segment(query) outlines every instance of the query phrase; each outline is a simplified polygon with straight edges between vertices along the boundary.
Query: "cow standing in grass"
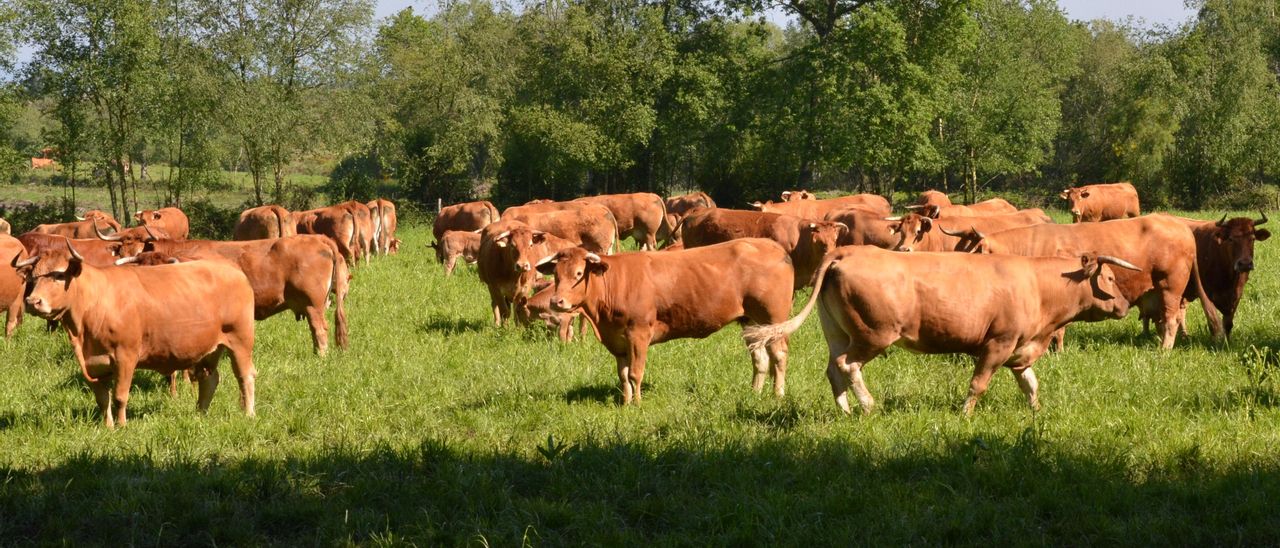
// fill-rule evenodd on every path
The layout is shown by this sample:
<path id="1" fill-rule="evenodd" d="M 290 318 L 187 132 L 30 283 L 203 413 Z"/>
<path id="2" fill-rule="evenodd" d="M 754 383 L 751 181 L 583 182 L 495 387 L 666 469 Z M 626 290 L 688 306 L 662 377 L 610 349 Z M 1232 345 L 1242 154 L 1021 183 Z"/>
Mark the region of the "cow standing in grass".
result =
<path id="1" fill-rule="evenodd" d="M 449 230 L 466 231 L 474 231 L 482 229 L 488 225 L 500 220 L 500 215 L 496 207 L 489 200 L 456 204 L 442 208 L 433 223 L 432 232 L 437 241 Z"/>
<path id="2" fill-rule="evenodd" d="M 4 233 L 0 238 L 0 258 L 6 259 L 0 265 L 0 309 L 6 313 L 5 336 L 12 337 L 22 320 L 24 306 L 23 301 L 25 286 L 25 281 L 18 273 L 11 261 L 25 259 L 27 254 L 22 242 Z"/>
<path id="3" fill-rule="evenodd" d="M 485 227 L 481 233 L 481 241 L 477 267 L 478 275 L 489 291 L 491 307 L 496 325 L 501 328 L 511 316 L 513 304 L 518 295 L 528 295 L 531 291 L 537 274 L 534 267 L 540 259 L 566 248 L 575 247 L 575 243 L 545 232 L 535 229 L 520 221 L 505 219 Z"/>
<path id="4" fill-rule="evenodd" d="M 462 231 L 446 231 L 440 240 L 431 244 L 438 260 L 444 267 L 446 276 L 451 276 L 456 264 L 457 259 L 461 257 L 469 264 L 473 264 L 477 262 L 479 255 L 481 240 L 480 232 Z"/>
<path id="5" fill-rule="evenodd" d="M 1137 217 L 1141 214 L 1138 191 L 1131 183 L 1098 184 L 1064 189 L 1061 193 L 1060 198 L 1069 202 L 1069 210 L 1075 223 L 1094 222 Z"/>
<path id="6" fill-rule="evenodd" d="M 243 210 L 234 229 L 233 239 L 237 241 L 243 241 L 278 238 L 296 235 L 296 224 L 292 214 L 282 206 L 276 205 L 267 205 Z"/>

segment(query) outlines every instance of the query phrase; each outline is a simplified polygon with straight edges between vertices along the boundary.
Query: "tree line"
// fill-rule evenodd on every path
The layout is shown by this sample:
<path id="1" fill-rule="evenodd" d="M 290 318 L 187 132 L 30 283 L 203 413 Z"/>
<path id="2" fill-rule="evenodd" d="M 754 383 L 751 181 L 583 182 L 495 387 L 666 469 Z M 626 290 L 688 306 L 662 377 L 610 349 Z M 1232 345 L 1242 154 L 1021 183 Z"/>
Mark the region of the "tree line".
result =
<path id="1" fill-rule="evenodd" d="M 399 188 L 401 196 L 429 203 L 490 197 L 502 203 L 610 192 L 707 190 L 720 203 L 739 204 L 795 187 L 891 193 L 935 187 L 972 198 L 994 191 L 1045 195 L 1071 184 L 1131 179 L 1154 205 L 1197 207 L 1224 195 L 1271 201 L 1280 167 L 1280 0 L 1195 0 L 1195 19 L 1175 28 L 1144 29 L 1114 21 L 1072 22 L 1053 0 L 530 0 L 514 6 L 489 0 L 450 0 L 426 17 L 409 9 L 375 22 L 369 0 L 18 0 L 0 13 L 0 52 L 10 79 L 0 96 L 0 160 L 24 159 L 43 146 L 55 149 L 71 184 L 105 184 L 124 209 L 150 164 L 169 166 L 161 183 L 172 200 L 215 182 L 225 169 L 250 173 L 256 203 L 283 200 L 289 169 L 305 158 L 330 158 L 334 192 L 364 198 L 384 184 Z M 778 9 L 795 22 L 782 29 L 761 14 Z M 39 110 L 39 131 L 19 131 L 32 108 Z M 32 51 L 30 62 L 17 66 L 16 46 Z"/>

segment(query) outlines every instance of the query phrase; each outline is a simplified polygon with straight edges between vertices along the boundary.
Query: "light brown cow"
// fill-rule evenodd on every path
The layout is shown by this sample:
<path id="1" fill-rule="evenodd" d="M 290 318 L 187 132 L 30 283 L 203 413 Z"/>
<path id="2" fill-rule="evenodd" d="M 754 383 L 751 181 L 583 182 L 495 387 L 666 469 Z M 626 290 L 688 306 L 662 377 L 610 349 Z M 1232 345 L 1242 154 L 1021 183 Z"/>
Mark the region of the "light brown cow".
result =
<path id="1" fill-rule="evenodd" d="M 908 210 L 913 210 L 924 216 L 936 219 L 940 218 L 985 216 L 1017 213 L 1018 209 L 1006 200 L 999 198 L 993 198 L 985 201 L 970 205 L 942 205 L 932 204 L 907 206 Z"/>
<path id="2" fill-rule="evenodd" d="M 639 244 L 641 250 L 657 250 L 657 236 L 663 232 L 666 216 L 665 203 L 661 197 L 652 193 L 634 193 L 630 194 L 613 194 L 579 198 L 575 202 L 596 204 L 608 208 L 617 223 L 618 239 L 629 235 Z M 671 227 L 665 227 L 668 233 Z"/>
<path id="3" fill-rule="evenodd" d="M 5 336 L 11 338 L 21 322 L 24 308 L 23 301 L 25 286 L 25 281 L 17 272 L 13 263 L 24 259 L 28 256 L 23 244 L 18 240 L 6 234 L 0 236 L 0 310 L 6 311 Z"/>
<path id="4" fill-rule="evenodd" d="M 444 267 L 446 276 L 450 276 L 454 270 L 457 259 L 461 257 L 469 264 L 474 264 L 478 261 L 481 239 L 480 232 L 464 231 L 446 231 L 440 240 L 429 245 L 434 249 L 437 258 Z"/>
<path id="5" fill-rule="evenodd" d="M 805 200 L 815 200 L 816 196 L 808 191 L 806 190 L 790 190 L 781 192 L 781 201 L 786 202 Z"/>
<path id="6" fill-rule="evenodd" d="M 871 194 L 860 194 L 838 198 L 818 200 L 805 200 L 777 203 L 771 201 L 763 203 L 756 202 L 751 205 L 763 212 L 786 214 L 812 220 L 823 220 L 827 214 L 833 211 L 857 206 L 881 213 L 883 217 L 888 216 L 891 211 L 888 201 L 879 195 Z"/>
<path id="7" fill-rule="evenodd" d="M 392 201 L 382 198 L 378 198 L 366 204 L 373 214 L 375 229 L 375 249 L 383 255 L 393 254 L 398 250 L 397 239 L 395 235 L 397 228 L 397 219 L 396 206 Z"/>
<path id="8" fill-rule="evenodd" d="M 669 244 L 679 242 L 681 238 L 679 226 L 685 215 L 694 209 L 701 207 L 712 208 L 716 207 L 714 200 L 704 192 L 699 191 L 683 195 L 671 197 L 666 200 L 667 222 L 665 226 L 670 227 L 668 234 L 662 234 L 658 236 Z"/>
<path id="9" fill-rule="evenodd" d="M 255 396 L 253 292 L 243 272 L 222 261 L 206 261 L 141 268 L 98 268 L 87 263 L 69 243 L 63 250 L 50 250 L 13 264 L 32 286 L 25 303 L 30 311 L 44 318 L 58 320 L 70 337 L 73 350 L 82 374 L 89 381 L 106 426 L 125 425 L 131 383 L 137 368 L 150 369 L 167 375 L 179 370 L 194 369 L 199 385 L 198 409 L 207 410 L 219 380 L 217 365 L 224 352 L 230 352 L 233 371 L 240 385 L 242 410 L 253 417 Z"/>
<path id="10" fill-rule="evenodd" d="M 143 210 L 135 213 L 135 219 L 143 225 L 161 229 L 173 239 L 186 239 L 189 235 L 189 219 L 180 209 L 173 207 L 167 207 L 157 210 Z"/>
<path id="11" fill-rule="evenodd" d="M 580 248 L 566 249 L 539 262 L 539 271 L 555 275 L 555 291 L 551 299 L 552 307 L 561 313 L 579 309 L 596 328 L 603 345 L 615 356 L 623 405 L 640 400 L 649 346 L 678 338 L 705 338 L 737 320 L 749 324 L 774 324 L 785 320 L 791 308 L 794 273 L 785 250 L 773 240 L 748 238 L 701 248 L 670 252 L 635 252 L 603 257 Z M 788 341 L 784 336 L 761 348 L 752 350 L 753 388 L 760 391 L 769 372 L 773 372 L 775 394 L 784 395 Z"/>
<path id="12" fill-rule="evenodd" d="M 363 258 L 367 266 L 374 250 L 375 228 L 372 210 L 365 204 L 352 199 L 330 207 L 349 210 L 352 214 L 356 230 L 356 245 L 353 250 L 357 258 Z"/>
<path id="13" fill-rule="evenodd" d="M 40 158 L 32 157 L 30 160 L 31 169 L 52 169 L 56 167 L 55 160 L 50 158 Z"/>
<path id="14" fill-rule="evenodd" d="M 341 255 L 348 264 L 354 266 L 356 261 L 359 243 L 358 229 L 354 214 L 349 208 L 333 207 L 327 207 L 297 212 L 294 212 L 293 217 L 296 224 L 296 231 L 299 235 L 306 234 L 322 235 L 331 239 L 336 245 Z"/>
<path id="15" fill-rule="evenodd" d="M 283 207 L 278 205 L 266 205 L 245 210 L 241 213 L 234 229 L 233 239 L 237 241 L 245 241 L 263 239 L 271 239 L 296 235 L 296 223 L 291 213 Z"/>
<path id="16" fill-rule="evenodd" d="M 540 259 L 577 244 L 552 234 L 534 229 L 525 223 L 508 218 L 486 226 L 481 232 L 481 241 L 477 270 L 480 280 L 486 284 L 490 296 L 495 325 L 501 327 L 512 314 L 512 306 L 517 295 L 527 295 L 532 289 L 536 274 L 534 267 Z"/>
<path id="17" fill-rule="evenodd" d="M 946 193 L 931 189 L 921 193 L 915 205 L 922 206 L 929 206 L 931 205 L 941 207 L 949 206 L 953 204 L 949 197 Z"/>
<path id="18" fill-rule="evenodd" d="M 1098 184 L 1064 189 L 1060 194 L 1060 198 L 1069 201 L 1069 210 L 1073 217 L 1074 222 L 1093 222 L 1136 217 L 1141 215 L 1139 199 L 1136 188 L 1128 182 L 1107 184 Z"/>
<path id="19" fill-rule="evenodd" d="M 968 252 L 981 241 L 984 233 L 991 233 L 1018 227 L 1052 223 L 1052 219 L 1039 208 L 1024 210 L 1010 214 L 964 217 L 946 217 L 934 219 L 913 213 L 904 216 L 886 219 L 895 223 L 890 229 L 901 238 L 898 245 L 889 249 L 900 251 L 953 251 Z"/>
<path id="20" fill-rule="evenodd" d="M 567 312 L 558 312 L 551 305 L 551 298 L 554 293 L 554 285 L 551 281 L 543 279 L 536 279 L 533 285 L 533 296 L 517 295 L 514 302 L 514 314 L 517 321 L 523 325 L 532 325 L 536 322 L 540 322 L 547 327 L 555 331 L 562 342 L 571 342 L 574 337 L 573 320 L 578 318 L 578 332 L 584 332 L 585 317 L 579 311 Z"/>
<path id="21" fill-rule="evenodd" d="M 96 237 L 96 232 L 94 224 L 95 220 L 102 221 L 97 217 L 67 223 L 41 224 L 32 229 L 29 233 L 45 234 L 59 236 L 72 239 L 90 239 Z M 111 230 L 119 230 L 119 226 L 117 223 Z"/>
<path id="22" fill-rule="evenodd" d="M 433 224 L 433 235 L 438 242 L 447 230 L 463 231 L 476 231 L 501 219 L 496 207 L 490 201 L 477 201 L 451 205 L 441 209 Z"/>
<path id="23" fill-rule="evenodd" d="M 1157 325 L 1162 334 L 1162 348 L 1172 348 L 1176 338 L 1180 304 L 1190 281 L 1200 279 L 1196 258 L 1196 242 L 1190 228 L 1174 217 L 1156 214 L 1130 219 L 1068 225 L 1046 224 L 1017 228 L 988 234 L 976 248 L 980 252 L 1030 256 L 1047 256 L 1070 257 L 1091 253 L 1124 257 L 1140 268 L 1142 272 L 1121 272 L 1118 277 L 1119 285 L 1126 299 L 1138 307 L 1146 316 L 1157 318 Z M 1223 336 L 1223 329 L 1212 303 L 1203 296 L 1202 283 L 1195 283 L 1212 333 L 1216 337 Z"/>
<path id="24" fill-rule="evenodd" d="M 543 231 L 560 237 L 593 252 L 611 254 L 616 250 L 618 234 L 618 223 L 609 208 L 596 204 L 577 202 L 555 202 L 549 203 L 512 207 L 503 212 L 503 219 L 523 222 L 536 230 Z"/>
<path id="25" fill-rule="evenodd" d="M 120 258 L 121 242 L 96 239 L 69 239 L 62 236 L 31 232 L 16 237 L 23 245 L 29 256 L 35 256 L 50 250 L 57 251 L 65 248 L 68 241 L 72 243 L 87 263 L 100 268 L 106 268 L 114 265 L 114 261 Z"/>
<path id="26" fill-rule="evenodd" d="M 158 240 L 147 243 L 144 251 L 179 260 L 225 260 L 237 266 L 244 273 L 253 289 L 254 319 L 263 320 L 287 310 L 293 313 L 297 319 L 306 319 L 313 337 L 313 350 L 322 357 L 328 350 L 328 324 L 324 316 L 330 294 L 334 297 L 334 324 L 337 347 L 345 349 L 349 346 L 345 300 L 349 290 L 349 271 L 336 245 L 326 237 L 314 235 L 299 235 L 279 239 L 232 242 L 197 240 Z M 129 253 L 116 264 L 123 264 L 138 253 Z"/>
<path id="27" fill-rule="evenodd" d="M 99 226 L 108 228 L 108 233 L 114 232 L 118 232 L 122 230 L 122 226 L 115 218 L 112 214 L 101 210 L 86 210 L 83 216 L 76 217 L 78 221 L 85 221 L 96 222 L 95 226 Z"/>
<path id="28" fill-rule="evenodd" d="M 1003 365 L 1013 372 L 1032 409 L 1038 408 L 1038 382 L 1031 365 L 1045 352 L 1054 333 L 1072 321 L 1096 321 L 1124 317 L 1131 305 L 1120 290 L 1110 265 L 1125 269 L 1137 269 L 1133 264 L 1112 257 L 1089 255 L 1072 259 L 974 255 L 954 253 L 896 253 L 870 247 L 843 247 L 828 257 L 818 275 L 828 278 L 824 286 L 821 282 L 802 311 L 786 323 L 744 329 L 744 338 L 755 349 L 796 331 L 817 303 L 829 354 L 827 374 L 837 405 L 849 414 L 848 390 L 851 386 L 865 414 L 870 412 L 875 402 L 863 382 L 862 368 L 893 344 L 924 354 L 967 354 L 974 357 L 975 367 L 963 412 L 971 414 L 996 370 Z"/>
<path id="29" fill-rule="evenodd" d="M 868 245 L 888 249 L 896 249 L 904 244 L 904 236 L 895 229 L 896 222 L 888 220 L 882 213 L 856 207 L 846 209 L 836 210 L 828 213 L 825 220 L 840 223 L 849 229 L 841 235 L 837 242 L 839 246 L 856 245 Z"/>
<path id="30" fill-rule="evenodd" d="M 793 287 L 798 290 L 803 287 L 809 286 L 823 256 L 835 248 L 839 237 L 849 229 L 845 225 L 829 221 L 813 221 L 789 215 L 717 208 L 695 210 L 684 219 L 682 227 L 684 234 L 683 242 L 686 248 L 697 248 L 743 238 L 767 238 L 779 243 L 790 256 L 794 269 Z"/>
<path id="31" fill-rule="evenodd" d="M 6 220 L 0 217 L 0 232 L 7 235 L 11 235 L 12 229 L 10 223 Z"/>

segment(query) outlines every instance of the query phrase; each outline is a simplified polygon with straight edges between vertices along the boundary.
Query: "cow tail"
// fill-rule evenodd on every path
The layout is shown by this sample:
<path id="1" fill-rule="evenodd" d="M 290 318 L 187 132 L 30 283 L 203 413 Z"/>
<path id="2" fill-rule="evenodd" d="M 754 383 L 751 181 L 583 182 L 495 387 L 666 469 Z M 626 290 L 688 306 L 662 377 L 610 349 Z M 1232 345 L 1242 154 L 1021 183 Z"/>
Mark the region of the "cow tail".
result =
<path id="1" fill-rule="evenodd" d="M 285 219 L 281 212 L 281 208 L 272 208 L 272 212 L 276 218 L 278 230 L 277 237 L 285 237 L 286 233 L 285 226 Z"/>
<path id="2" fill-rule="evenodd" d="M 350 211 L 346 211 L 344 215 L 348 222 L 349 232 L 346 236 L 346 245 L 350 251 L 352 264 L 357 264 L 360 253 L 360 240 L 359 227 L 354 216 Z"/>
<path id="3" fill-rule="evenodd" d="M 349 290 L 350 273 L 345 260 L 339 252 L 336 243 L 329 241 L 333 255 L 332 288 L 335 299 L 334 321 L 336 342 L 339 348 L 346 349 L 349 345 L 347 316 L 345 310 L 345 298 Z"/>
<path id="4" fill-rule="evenodd" d="M 665 230 L 665 237 L 663 241 L 668 244 L 674 241 L 674 227 L 669 224 L 668 217 L 668 212 L 665 204 L 665 200 L 658 196 L 658 203 L 662 211 L 658 232 L 658 236 L 662 236 Z"/>
<path id="5" fill-rule="evenodd" d="M 822 289 L 824 280 L 828 271 L 839 259 L 829 254 L 824 259 L 824 263 L 817 272 L 814 288 L 809 300 L 801 311 L 794 317 L 782 323 L 767 325 L 748 325 L 743 328 L 742 337 L 751 350 L 759 350 L 766 347 L 774 341 L 787 337 L 799 329 L 814 308 Z"/>
<path id="6" fill-rule="evenodd" d="M 387 255 L 381 241 L 383 230 L 383 224 L 381 198 L 374 201 L 375 206 L 371 212 L 374 216 L 374 232 L 372 240 L 375 251 Z"/>
<path id="7" fill-rule="evenodd" d="M 500 214 L 496 207 L 491 202 L 487 201 L 485 203 L 487 209 L 489 213 L 490 221 L 489 219 L 490 224 L 498 222 L 501 218 Z"/>
<path id="8" fill-rule="evenodd" d="M 618 249 L 621 238 L 618 227 L 618 223 L 615 216 L 613 215 L 612 211 L 608 211 L 608 218 L 611 223 L 613 228 L 612 233 L 612 240 L 607 249 L 607 254 L 611 255 L 621 251 Z"/>
<path id="9" fill-rule="evenodd" d="M 1196 294 L 1202 305 L 1212 335 L 1215 340 L 1221 340 L 1225 338 L 1225 332 L 1220 315 L 1214 304 L 1210 301 L 1204 289 L 1199 271 L 1198 258 L 1193 258 L 1192 265 L 1192 278 L 1191 283 L 1196 284 Z"/>

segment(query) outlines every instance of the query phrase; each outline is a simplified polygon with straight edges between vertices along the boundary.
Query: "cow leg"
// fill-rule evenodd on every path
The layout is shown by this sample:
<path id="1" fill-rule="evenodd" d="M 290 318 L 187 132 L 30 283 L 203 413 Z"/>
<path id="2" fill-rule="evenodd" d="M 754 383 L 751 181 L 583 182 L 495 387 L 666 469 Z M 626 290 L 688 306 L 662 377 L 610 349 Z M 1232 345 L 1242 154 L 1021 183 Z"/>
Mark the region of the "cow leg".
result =
<path id="1" fill-rule="evenodd" d="M 328 331 L 327 322 L 324 316 L 325 309 L 320 307 L 313 306 L 309 306 L 305 309 L 313 340 L 313 348 L 318 356 L 323 357 L 327 354 L 328 344 Z"/>
<path id="2" fill-rule="evenodd" d="M 622 393 L 622 405 L 626 405 L 630 404 L 633 398 L 633 391 L 630 379 L 631 354 L 629 350 L 627 353 L 615 355 L 619 380 L 619 386 Z"/>
<path id="3" fill-rule="evenodd" d="M 844 413 L 851 414 L 851 410 L 848 397 L 848 390 L 852 388 L 855 396 L 864 414 L 869 414 L 874 407 L 875 403 L 866 386 L 862 374 L 862 369 L 878 352 L 874 353 L 869 356 L 861 355 L 855 356 L 847 352 L 831 355 L 827 370 L 827 375 L 836 403 Z"/>
<path id="4" fill-rule="evenodd" d="M 503 312 L 505 300 L 505 298 L 497 288 L 490 286 L 489 289 L 491 300 L 491 306 L 496 327 L 502 328 L 504 316 Z"/>
<path id="5" fill-rule="evenodd" d="M 167 381 L 169 386 L 169 394 L 171 398 L 177 398 L 178 376 L 178 371 L 174 371 L 165 375 Z"/>
<path id="6" fill-rule="evenodd" d="M 1182 299 L 1180 304 L 1177 323 L 1178 323 L 1178 332 L 1182 335 L 1188 335 L 1186 320 L 1187 307 L 1189 303 L 1186 299 Z"/>
<path id="7" fill-rule="evenodd" d="M 1162 349 L 1172 349 L 1176 340 L 1179 324 L 1179 311 L 1181 304 L 1181 295 L 1174 295 L 1171 297 L 1167 291 L 1162 297 L 1161 302 L 1163 309 L 1161 319 L 1157 323 L 1157 327 L 1161 328 L 1162 334 Z"/>
<path id="8" fill-rule="evenodd" d="M 255 386 L 256 370 L 253 364 L 251 340 L 248 345 L 234 345 L 230 347 L 232 370 L 239 384 L 241 395 L 241 407 L 245 414 L 250 417 L 255 416 Z"/>
<path id="9" fill-rule="evenodd" d="M 6 338 L 12 337 L 17 329 L 20 325 L 23 317 L 24 309 L 24 303 L 20 294 L 8 307 L 6 315 L 6 321 L 5 334 Z"/>
<path id="10" fill-rule="evenodd" d="M 122 357 L 117 353 L 116 364 L 116 381 L 114 389 L 114 411 L 117 425 L 124 426 L 127 421 L 127 406 L 130 394 L 133 376 L 136 368 L 136 360 L 131 356 Z"/>
<path id="11" fill-rule="evenodd" d="M 634 399 L 637 404 L 642 400 L 642 385 L 647 357 L 647 353 L 649 345 L 649 339 L 646 335 L 643 339 L 639 339 L 633 338 L 631 342 L 631 355 L 629 373 L 629 377 L 634 389 Z"/>
<path id="12" fill-rule="evenodd" d="M 964 403 L 963 411 L 966 416 L 971 416 L 979 400 L 987 390 L 992 376 L 999 367 L 1008 360 L 1011 350 L 1005 345 L 989 345 L 983 354 L 975 358 L 975 368 L 970 387 L 969 394 Z"/>
<path id="13" fill-rule="evenodd" d="M 1015 367 L 1010 369 L 1017 381 L 1021 390 L 1027 398 L 1031 409 L 1037 411 L 1041 408 L 1038 399 L 1038 381 L 1033 369 L 1029 366 L 1019 368 Z"/>
<path id="14" fill-rule="evenodd" d="M 762 391 L 765 380 L 769 372 L 769 362 L 768 349 L 763 347 L 748 349 L 751 356 L 754 371 L 753 375 L 752 386 L 753 391 L 758 392 Z"/>
<path id="15" fill-rule="evenodd" d="M 93 391 L 96 403 L 104 421 L 104 425 L 108 428 L 114 428 L 114 420 L 111 411 L 111 392 L 108 377 L 103 377 L 96 381 L 90 382 L 91 391 Z"/>
<path id="16" fill-rule="evenodd" d="M 219 374 L 216 361 L 211 364 L 202 364 L 196 376 L 198 384 L 198 392 L 197 407 L 199 411 L 203 413 L 207 412 L 213 396 L 219 383 Z"/>
<path id="17" fill-rule="evenodd" d="M 444 268 L 445 270 L 446 276 L 451 276 L 456 264 L 458 257 L 457 255 L 452 255 L 446 259 Z"/>
<path id="18" fill-rule="evenodd" d="M 1051 336 L 1050 343 L 1053 347 L 1055 351 L 1060 353 L 1064 351 L 1065 347 L 1065 334 L 1066 328 L 1065 326 L 1055 331 Z"/>
<path id="19" fill-rule="evenodd" d="M 785 395 L 787 364 L 789 345 L 787 338 L 781 338 L 770 343 L 767 348 L 772 365 L 774 380 L 774 389 L 776 397 L 782 397 Z"/>
<path id="20" fill-rule="evenodd" d="M 558 318 L 558 333 L 560 341 L 566 343 L 571 342 L 573 338 L 573 330 L 572 326 L 573 316 L 566 314 L 561 314 Z"/>

